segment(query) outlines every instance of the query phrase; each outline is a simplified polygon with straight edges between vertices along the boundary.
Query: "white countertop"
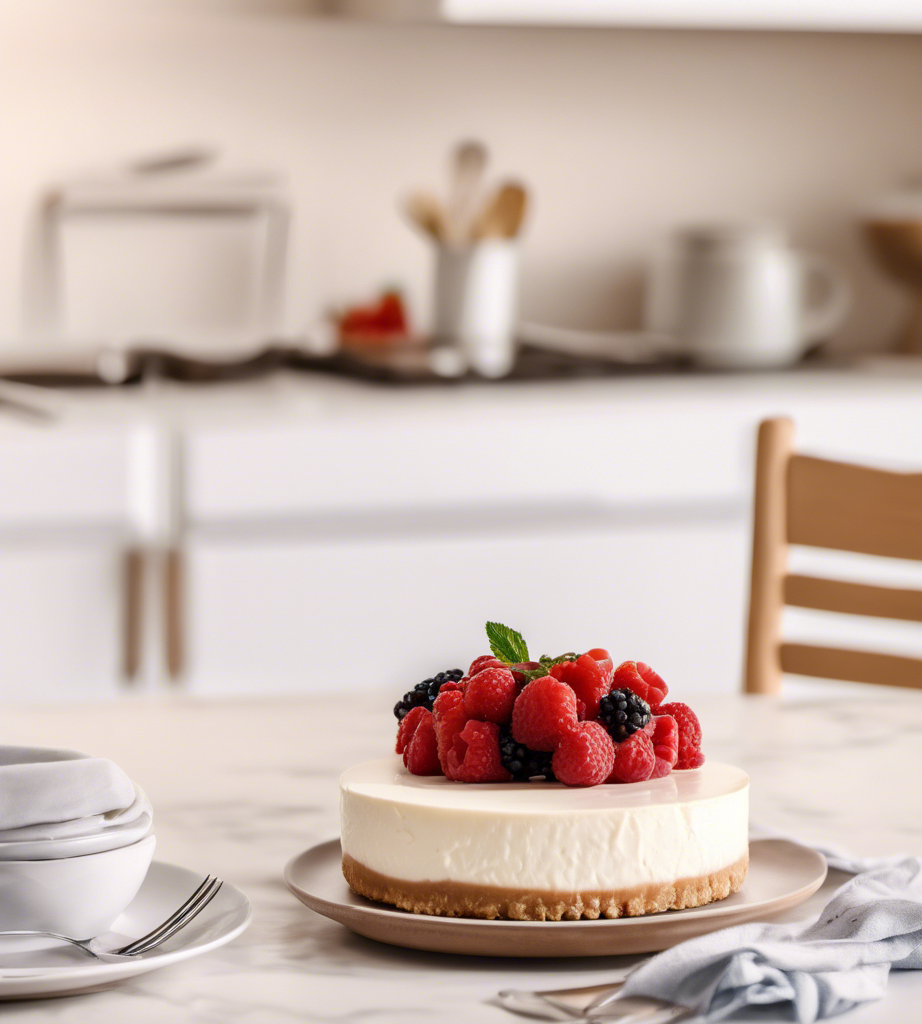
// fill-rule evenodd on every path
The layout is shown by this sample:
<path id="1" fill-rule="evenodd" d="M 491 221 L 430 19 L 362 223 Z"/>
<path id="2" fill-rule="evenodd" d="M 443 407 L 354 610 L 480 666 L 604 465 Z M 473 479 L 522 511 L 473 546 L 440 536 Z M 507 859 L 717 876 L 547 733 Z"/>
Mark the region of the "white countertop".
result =
<path id="1" fill-rule="evenodd" d="M 482 415 L 487 409 L 502 415 L 526 408 L 532 415 L 543 405 L 582 408 L 611 404 L 625 410 L 640 406 L 676 412 L 686 408 L 706 409 L 713 402 L 731 406 L 776 402 L 780 406 L 810 401 L 917 400 L 922 386 L 922 361 L 880 358 L 850 367 L 831 368 L 813 366 L 787 371 L 752 373 L 677 373 L 586 378 L 415 386 L 378 384 L 331 375 L 284 370 L 242 381 L 198 385 L 155 379 L 141 386 L 42 389 L 0 381 L 0 392 L 35 400 L 59 413 L 59 425 L 81 427 L 151 420 L 183 426 L 213 426 L 247 422 L 309 421 L 317 419 L 401 417 L 463 411 Z M 0 430 L 36 429 L 36 424 L 3 413 L 0 406 Z"/>
<path id="2" fill-rule="evenodd" d="M 499 989 L 588 985 L 616 977 L 633 960 L 624 958 L 543 962 L 452 957 L 385 946 L 355 936 L 304 908 L 286 890 L 280 876 L 285 862 L 304 847 L 337 834 L 337 775 L 347 765 L 388 751 L 393 741 L 392 695 L 247 703 L 162 700 L 5 711 L 2 730 L 8 742 L 74 747 L 116 759 L 149 793 L 155 808 L 159 858 L 221 875 L 241 887 L 254 902 L 255 918 L 247 934 L 215 953 L 92 995 L 4 1005 L 3 1021 L 70 1024 L 165 1024 L 183 1020 L 212 1024 L 291 1024 L 302 1021 L 359 1024 L 415 1024 L 419 1021 L 511 1024 L 518 1019 L 489 1002 Z M 812 841 L 831 842 L 863 854 L 922 853 L 922 695 L 872 689 L 844 691 L 801 685 L 783 702 L 762 698 L 695 698 L 704 727 L 706 753 L 743 767 L 752 775 L 752 819 Z M 852 1024 L 902 1024 L 917 1018 L 922 972 L 894 972 L 886 999 L 844 1017 Z M 829 880 L 820 897 L 845 878 L 841 875 Z M 769 1013 L 758 1020 L 773 1023 L 782 1019 Z"/>

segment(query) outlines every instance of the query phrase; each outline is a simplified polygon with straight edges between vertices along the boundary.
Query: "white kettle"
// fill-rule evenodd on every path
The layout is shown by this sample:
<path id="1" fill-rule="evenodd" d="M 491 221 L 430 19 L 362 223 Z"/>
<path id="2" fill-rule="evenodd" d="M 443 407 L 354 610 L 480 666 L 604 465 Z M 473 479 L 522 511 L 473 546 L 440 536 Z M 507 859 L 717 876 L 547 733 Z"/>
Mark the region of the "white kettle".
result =
<path id="1" fill-rule="evenodd" d="M 796 362 L 811 344 L 828 336 L 841 324 L 849 308 L 849 289 L 840 274 L 819 257 L 802 254 L 790 248 L 782 232 L 773 227 L 699 227 L 681 232 L 653 268 L 646 298 L 645 326 L 649 332 L 670 336 L 681 351 L 690 354 L 697 363 L 713 368 L 748 369 L 780 367 Z"/>

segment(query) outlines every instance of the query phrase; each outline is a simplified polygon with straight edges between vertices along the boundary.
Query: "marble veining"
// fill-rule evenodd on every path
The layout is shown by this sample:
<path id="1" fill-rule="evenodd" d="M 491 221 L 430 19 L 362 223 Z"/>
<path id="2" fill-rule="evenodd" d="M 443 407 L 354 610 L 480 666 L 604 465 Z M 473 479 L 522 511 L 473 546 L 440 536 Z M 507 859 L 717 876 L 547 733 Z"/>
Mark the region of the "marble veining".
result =
<path id="1" fill-rule="evenodd" d="M 159 858 L 222 875 L 244 889 L 254 904 L 254 923 L 244 936 L 212 954 L 95 994 L 2 1005 L 3 1024 L 162 1024 L 185 1020 L 202 1024 L 320 1024 L 513 1023 L 516 1019 L 492 1001 L 499 988 L 583 986 L 617 978 L 634 960 L 611 958 L 541 961 L 453 957 L 384 946 L 356 936 L 307 910 L 288 893 L 280 876 L 286 860 L 307 846 L 338 833 L 338 772 L 349 765 L 390 751 L 393 741 L 392 694 L 380 694 L 359 703 L 335 696 L 273 701 L 128 700 L 110 704 L 5 711 L 2 721 L 5 742 L 77 748 L 116 760 L 146 790 L 154 806 Z M 839 691 L 820 684 L 796 689 L 785 700 L 733 697 L 696 699 L 710 756 L 739 765 L 752 775 L 752 818 L 809 842 L 836 844 L 862 854 L 922 853 L 922 744 L 922 695 L 895 691 Z M 891 1024 L 914 1019 L 922 992 L 922 972 L 894 972 L 887 999 L 848 1016 L 853 1024 Z M 809 906 L 790 913 L 792 919 L 809 913 L 844 876 L 834 876 Z"/>

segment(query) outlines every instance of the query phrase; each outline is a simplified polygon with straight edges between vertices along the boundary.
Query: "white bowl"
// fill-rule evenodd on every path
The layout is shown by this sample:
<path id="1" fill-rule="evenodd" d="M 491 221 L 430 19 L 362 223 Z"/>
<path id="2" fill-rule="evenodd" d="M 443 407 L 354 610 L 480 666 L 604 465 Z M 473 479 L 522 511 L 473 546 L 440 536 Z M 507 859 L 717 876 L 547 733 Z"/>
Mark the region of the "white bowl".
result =
<path id="1" fill-rule="evenodd" d="M 107 931 L 136 895 L 148 871 L 156 844 L 155 835 L 150 836 L 132 845 L 104 852 L 53 860 L 0 861 L 0 930 L 24 930 L 49 931 L 80 939 L 90 938 Z M 175 908 L 165 908 L 165 917 Z"/>
<path id="2" fill-rule="evenodd" d="M 22 861 L 64 859 L 98 853 L 133 845 L 145 838 L 154 831 L 150 813 L 145 813 L 133 821 L 115 825 L 87 835 L 79 835 L 61 839 L 38 839 L 18 841 L 0 841 L 0 861 Z"/>

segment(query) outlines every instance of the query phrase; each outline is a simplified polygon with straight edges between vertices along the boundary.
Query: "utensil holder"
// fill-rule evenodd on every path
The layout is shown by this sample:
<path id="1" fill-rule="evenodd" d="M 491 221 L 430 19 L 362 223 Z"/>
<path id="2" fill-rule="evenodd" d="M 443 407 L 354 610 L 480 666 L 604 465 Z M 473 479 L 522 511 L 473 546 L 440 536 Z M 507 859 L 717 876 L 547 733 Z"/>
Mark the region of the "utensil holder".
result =
<path id="1" fill-rule="evenodd" d="M 463 246 L 442 246 L 437 249 L 434 297 L 434 333 L 436 344 L 451 346 L 461 352 L 468 367 L 482 376 L 494 378 L 505 376 L 511 370 L 516 354 L 515 328 L 517 321 L 520 248 L 516 241 L 504 239 L 489 239 Z"/>

